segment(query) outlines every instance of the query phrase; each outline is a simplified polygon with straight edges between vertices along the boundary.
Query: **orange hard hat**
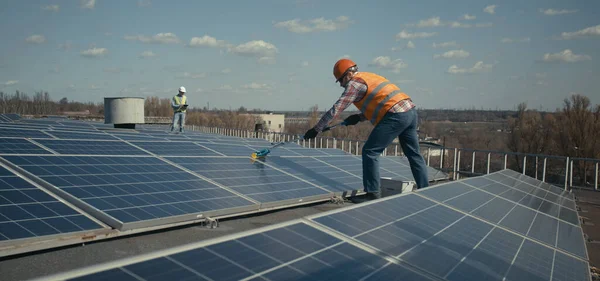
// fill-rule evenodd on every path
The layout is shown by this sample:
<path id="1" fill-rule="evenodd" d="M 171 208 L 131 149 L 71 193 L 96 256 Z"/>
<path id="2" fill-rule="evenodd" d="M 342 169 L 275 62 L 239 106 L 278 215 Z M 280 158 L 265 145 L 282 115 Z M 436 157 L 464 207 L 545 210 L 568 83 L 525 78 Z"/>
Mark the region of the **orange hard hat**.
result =
<path id="1" fill-rule="evenodd" d="M 333 70 L 334 77 L 336 78 L 336 82 L 338 82 L 346 73 L 349 68 L 356 66 L 356 65 L 353 61 L 349 59 L 344 58 L 339 60 L 335 63 Z"/>

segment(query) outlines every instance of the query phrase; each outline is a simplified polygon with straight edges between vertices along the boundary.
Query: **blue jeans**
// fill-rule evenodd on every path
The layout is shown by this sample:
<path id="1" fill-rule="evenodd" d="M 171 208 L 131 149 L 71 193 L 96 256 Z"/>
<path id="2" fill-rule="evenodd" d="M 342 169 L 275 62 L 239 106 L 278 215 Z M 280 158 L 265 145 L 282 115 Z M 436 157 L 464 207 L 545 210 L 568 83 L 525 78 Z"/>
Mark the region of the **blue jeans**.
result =
<path id="1" fill-rule="evenodd" d="M 173 117 L 172 128 L 171 126 L 171 130 L 172 132 L 179 123 L 179 131 L 182 132 L 185 124 L 185 117 L 186 113 L 184 112 L 175 112 Z"/>
<path id="2" fill-rule="evenodd" d="M 370 193 L 375 193 L 380 192 L 380 182 L 379 163 L 378 159 L 383 150 L 393 142 L 394 138 L 398 137 L 403 151 L 409 162 L 413 176 L 416 182 L 417 188 L 423 188 L 428 186 L 428 179 L 426 163 L 420 153 L 419 142 L 417 131 L 417 122 L 418 116 L 415 108 L 407 112 L 397 113 L 387 113 L 381 121 L 375 126 L 362 150 L 363 180 L 364 191 Z"/>

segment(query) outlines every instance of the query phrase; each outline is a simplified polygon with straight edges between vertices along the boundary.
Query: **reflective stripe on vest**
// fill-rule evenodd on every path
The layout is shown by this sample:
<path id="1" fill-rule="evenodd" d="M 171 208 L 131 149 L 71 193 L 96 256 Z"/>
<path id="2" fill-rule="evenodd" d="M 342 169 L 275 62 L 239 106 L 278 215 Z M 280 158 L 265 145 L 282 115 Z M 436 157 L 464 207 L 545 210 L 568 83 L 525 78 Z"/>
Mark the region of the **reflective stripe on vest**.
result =
<path id="1" fill-rule="evenodd" d="M 362 100 L 354 103 L 354 104 L 366 117 L 371 123 L 375 125 L 380 122 L 383 117 L 395 104 L 402 100 L 410 98 L 408 95 L 403 92 L 395 85 L 391 83 L 384 77 L 373 73 L 363 72 L 359 72 L 355 74 L 354 78 L 360 78 L 367 84 L 367 92 Z"/>
<path id="2" fill-rule="evenodd" d="M 174 96 L 174 100 L 177 105 L 181 105 L 186 103 L 187 99 L 186 96 L 178 97 L 180 96 L 176 95 Z M 179 112 L 186 112 L 186 110 L 185 109 L 179 110 L 177 109 L 174 111 Z"/>

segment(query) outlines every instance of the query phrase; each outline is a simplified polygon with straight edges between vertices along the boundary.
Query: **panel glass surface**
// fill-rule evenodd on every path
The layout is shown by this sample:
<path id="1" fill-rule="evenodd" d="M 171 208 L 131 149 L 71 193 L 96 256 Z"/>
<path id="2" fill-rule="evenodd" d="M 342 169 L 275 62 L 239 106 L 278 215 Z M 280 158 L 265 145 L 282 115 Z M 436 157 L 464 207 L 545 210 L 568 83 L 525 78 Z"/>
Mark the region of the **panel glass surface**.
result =
<path id="1" fill-rule="evenodd" d="M 4 138 L 0 138 L 0 154 L 50 154 L 52 153 L 27 140 L 23 139 Z"/>
<path id="2" fill-rule="evenodd" d="M 153 153 L 157 155 L 164 156 L 217 156 L 221 155 L 210 150 L 198 145 L 191 142 L 144 142 L 136 141 L 131 143 Z"/>
<path id="3" fill-rule="evenodd" d="M 95 208 L 124 223 L 135 222 L 188 214 L 252 205 L 252 203 L 230 192 L 156 158 L 152 157 L 109 157 L 87 156 L 5 156 L 4 158 Z"/>
<path id="4" fill-rule="evenodd" d="M 328 192 L 312 184 L 270 167 L 259 161 L 254 161 L 249 158 L 227 158 L 223 157 L 203 158 L 192 157 L 180 158 L 168 157 L 170 161 L 242 194 L 262 203 L 293 199 L 300 199 L 305 197 L 314 196 L 327 195 Z"/>
<path id="5" fill-rule="evenodd" d="M 23 179 L 19 177 L 2 167 L 0 167 L 0 245 L 5 241 L 60 234 L 101 229 L 104 228 L 92 220 Z"/>
<path id="6" fill-rule="evenodd" d="M 250 157 L 252 153 L 256 152 L 256 150 L 251 148 L 247 146 L 239 145 L 220 144 L 200 143 L 199 145 L 207 148 L 222 154 L 226 156 L 245 156 Z"/>
<path id="7" fill-rule="evenodd" d="M 102 140 L 119 140 L 113 136 L 108 134 L 98 133 L 76 132 L 57 131 L 51 130 L 53 131 L 47 131 L 45 132 L 60 139 L 81 139 Z"/>
<path id="8" fill-rule="evenodd" d="M 39 130 L 28 129 L 6 128 L 0 128 L 0 137 L 6 137 L 27 138 L 51 138 L 53 137 L 46 134 Z"/>
<path id="9" fill-rule="evenodd" d="M 149 154 L 131 145 L 121 141 L 108 141 L 86 140 L 62 140 L 48 139 L 46 140 L 35 140 L 39 143 L 48 148 L 61 154 L 90 155 L 147 155 Z"/>

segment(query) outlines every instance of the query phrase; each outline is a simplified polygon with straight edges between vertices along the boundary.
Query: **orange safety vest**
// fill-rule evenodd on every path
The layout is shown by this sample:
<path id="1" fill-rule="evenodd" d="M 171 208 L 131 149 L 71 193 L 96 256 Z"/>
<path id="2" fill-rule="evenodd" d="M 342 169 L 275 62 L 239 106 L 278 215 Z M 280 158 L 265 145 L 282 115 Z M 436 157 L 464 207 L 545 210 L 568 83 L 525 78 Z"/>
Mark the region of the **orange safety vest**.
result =
<path id="1" fill-rule="evenodd" d="M 411 97 L 400 90 L 400 88 L 388 81 L 386 78 L 376 74 L 367 72 L 358 72 L 354 75 L 353 80 L 357 78 L 363 79 L 367 86 L 367 91 L 364 97 L 359 101 L 353 103 L 366 117 L 373 125 L 377 125 L 388 111 L 396 104 L 402 100 L 408 99 Z"/>

